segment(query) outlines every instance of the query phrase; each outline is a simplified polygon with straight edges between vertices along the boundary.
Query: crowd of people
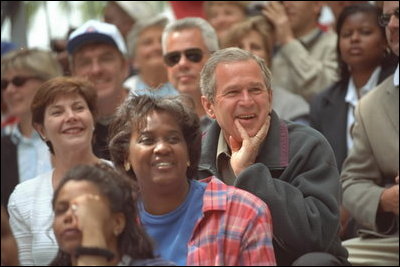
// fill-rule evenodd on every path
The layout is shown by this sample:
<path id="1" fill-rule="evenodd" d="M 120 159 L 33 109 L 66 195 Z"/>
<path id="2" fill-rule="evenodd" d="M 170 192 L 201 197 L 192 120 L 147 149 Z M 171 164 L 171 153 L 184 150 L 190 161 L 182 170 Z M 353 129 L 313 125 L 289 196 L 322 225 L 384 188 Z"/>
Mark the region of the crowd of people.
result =
<path id="1" fill-rule="evenodd" d="M 156 13 L 149 3 L 134 1 L 108 1 L 104 9 L 104 21 L 90 20 L 71 31 L 57 54 L 34 48 L 20 48 L 1 55 L 2 116 L 1 141 L 2 265 L 76 266 L 81 265 L 160 266 L 253 266 L 289 265 L 302 266 L 399 265 L 399 1 L 390 1 L 329 3 L 336 17 L 332 26 L 318 23 L 324 1 L 201 1 L 201 17 L 179 17 L 173 21 Z"/>

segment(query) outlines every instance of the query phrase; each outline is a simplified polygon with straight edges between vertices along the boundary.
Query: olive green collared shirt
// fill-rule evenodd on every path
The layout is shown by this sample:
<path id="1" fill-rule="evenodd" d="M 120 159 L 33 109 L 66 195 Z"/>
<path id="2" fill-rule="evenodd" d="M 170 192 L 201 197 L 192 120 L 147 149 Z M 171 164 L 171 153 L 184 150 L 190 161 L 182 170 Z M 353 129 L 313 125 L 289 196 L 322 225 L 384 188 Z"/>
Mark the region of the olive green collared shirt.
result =
<path id="1" fill-rule="evenodd" d="M 231 154 L 231 152 L 225 140 L 221 129 L 219 136 L 217 149 L 216 158 L 217 165 L 217 169 L 219 176 L 223 181 L 224 183 L 229 185 L 233 185 L 236 179 L 236 177 L 234 173 L 230 164 Z"/>

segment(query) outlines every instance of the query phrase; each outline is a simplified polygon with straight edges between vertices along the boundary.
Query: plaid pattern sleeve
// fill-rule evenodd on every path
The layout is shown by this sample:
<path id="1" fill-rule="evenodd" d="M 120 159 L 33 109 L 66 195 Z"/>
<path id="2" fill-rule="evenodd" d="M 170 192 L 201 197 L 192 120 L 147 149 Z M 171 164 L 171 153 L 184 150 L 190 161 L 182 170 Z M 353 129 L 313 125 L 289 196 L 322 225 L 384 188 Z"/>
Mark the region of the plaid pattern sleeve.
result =
<path id="1" fill-rule="evenodd" d="M 245 191 L 225 184 L 215 178 L 211 177 L 201 181 L 208 183 L 206 189 L 203 199 L 203 214 L 196 224 L 192 237 L 188 245 L 188 250 L 187 265 L 232 266 L 265 266 L 276 265 L 275 257 L 272 242 L 272 222 L 270 213 L 266 204 L 261 200 L 255 196 Z"/>

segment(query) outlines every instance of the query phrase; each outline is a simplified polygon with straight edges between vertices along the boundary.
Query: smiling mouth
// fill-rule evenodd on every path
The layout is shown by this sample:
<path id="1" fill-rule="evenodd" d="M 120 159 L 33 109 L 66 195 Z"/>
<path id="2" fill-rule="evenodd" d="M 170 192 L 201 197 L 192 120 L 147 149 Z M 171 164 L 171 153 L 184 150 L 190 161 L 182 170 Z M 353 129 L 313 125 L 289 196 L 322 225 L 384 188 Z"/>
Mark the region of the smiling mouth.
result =
<path id="1" fill-rule="evenodd" d="M 167 169 L 171 168 L 173 165 L 173 163 L 171 162 L 156 162 L 158 163 L 154 163 L 153 165 L 155 168 L 160 170 Z"/>
<path id="2" fill-rule="evenodd" d="M 255 115 L 240 115 L 236 117 L 237 119 L 244 120 L 248 120 L 252 119 L 256 117 Z"/>
<path id="3" fill-rule="evenodd" d="M 65 130 L 61 133 L 66 134 L 78 134 L 82 132 L 84 130 L 81 128 L 72 128 Z"/>

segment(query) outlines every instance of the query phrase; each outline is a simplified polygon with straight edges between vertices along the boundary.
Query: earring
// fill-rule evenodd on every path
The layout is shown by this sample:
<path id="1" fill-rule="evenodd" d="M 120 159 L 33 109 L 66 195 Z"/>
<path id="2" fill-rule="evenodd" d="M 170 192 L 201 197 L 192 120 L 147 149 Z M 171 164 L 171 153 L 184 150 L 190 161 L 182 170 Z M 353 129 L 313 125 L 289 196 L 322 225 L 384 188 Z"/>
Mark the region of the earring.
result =
<path id="1" fill-rule="evenodd" d="M 187 167 L 190 167 L 191 164 L 189 160 L 186 162 Z"/>
<path id="2" fill-rule="evenodd" d="M 115 229 L 114 231 L 114 235 L 117 236 L 121 233 L 120 232 L 119 229 Z"/>
<path id="3" fill-rule="evenodd" d="M 128 172 L 129 171 L 131 167 L 129 162 L 125 162 L 124 165 L 125 171 Z"/>

